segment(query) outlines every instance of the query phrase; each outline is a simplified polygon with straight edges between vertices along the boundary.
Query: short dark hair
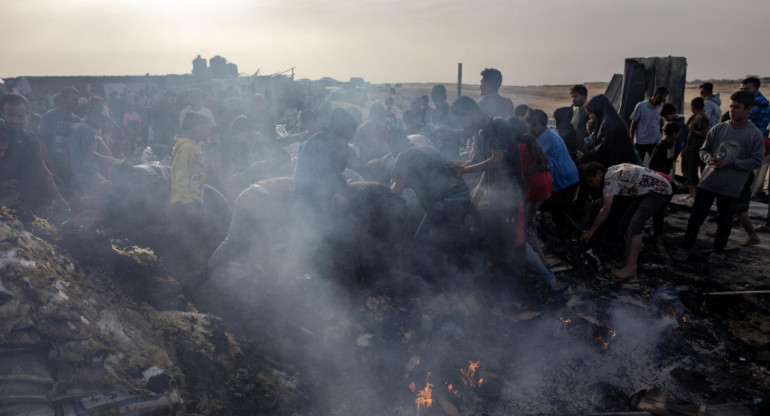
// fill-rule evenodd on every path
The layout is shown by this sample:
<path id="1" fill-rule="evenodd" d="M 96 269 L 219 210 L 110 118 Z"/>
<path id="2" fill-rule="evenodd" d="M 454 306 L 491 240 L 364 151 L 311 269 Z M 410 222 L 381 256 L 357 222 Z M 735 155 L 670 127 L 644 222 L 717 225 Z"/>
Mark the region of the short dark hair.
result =
<path id="1" fill-rule="evenodd" d="M 667 136 L 671 136 L 678 135 L 681 131 L 681 126 L 679 123 L 675 122 L 671 122 L 666 124 L 663 130 L 665 135 Z"/>
<path id="2" fill-rule="evenodd" d="M 452 105 L 450 110 L 451 114 L 457 117 L 462 117 L 466 115 L 480 113 L 481 111 L 476 101 L 469 97 L 465 96 L 461 96 L 456 99 Z"/>
<path id="3" fill-rule="evenodd" d="M 696 97 L 692 99 L 690 103 L 693 108 L 698 109 L 704 109 L 705 105 L 705 101 L 700 97 Z"/>
<path id="4" fill-rule="evenodd" d="M 530 109 L 526 117 L 527 123 L 531 125 L 539 125 L 547 128 L 548 122 L 548 117 L 546 113 L 542 110 L 538 109 Z"/>
<path id="5" fill-rule="evenodd" d="M 65 98 L 63 97 L 72 96 L 78 96 L 79 98 L 80 94 L 79 92 L 76 88 L 72 87 L 63 87 L 59 93 L 60 97 Z"/>
<path id="6" fill-rule="evenodd" d="M 701 89 L 707 92 L 712 93 L 714 87 L 712 83 L 708 82 L 704 83 L 702 83 L 699 87 L 699 89 Z"/>
<path id="7" fill-rule="evenodd" d="M 498 90 L 502 83 L 502 75 L 500 71 L 496 69 L 492 68 L 485 68 L 481 73 L 482 79 L 486 81 L 494 90 Z"/>
<path id="8" fill-rule="evenodd" d="M 528 106 L 524 104 L 520 104 L 515 107 L 514 112 L 514 116 L 520 118 L 524 118 L 530 109 L 529 106 Z"/>
<path id="9" fill-rule="evenodd" d="M 756 89 L 760 89 L 761 82 L 759 78 L 755 77 L 751 76 L 753 77 L 748 77 L 741 81 L 741 84 L 752 84 Z"/>
<path id="10" fill-rule="evenodd" d="M 668 89 L 665 87 L 661 86 L 656 89 L 654 95 L 666 95 L 670 93 Z"/>
<path id="11" fill-rule="evenodd" d="M 750 108 L 754 106 L 755 102 L 754 97 L 754 93 L 747 91 L 737 91 L 731 95 L 730 99 L 733 101 L 739 102 L 744 105 L 745 108 Z"/>
<path id="12" fill-rule="evenodd" d="M 586 87 L 585 86 L 581 84 L 576 84 L 578 85 L 574 85 L 570 90 L 570 93 L 576 93 L 580 95 L 587 95 L 588 92 Z"/>
<path id="13" fill-rule="evenodd" d="M 431 92 L 431 96 L 435 95 L 442 96 L 446 99 L 447 93 L 446 87 L 442 84 L 437 84 L 432 87 Z"/>
<path id="14" fill-rule="evenodd" d="M 191 131 L 200 125 L 204 124 L 207 125 L 209 124 L 209 119 L 205 116 L 201 114 L 192 112 L 188 112 L 185 116 L 181 124 L 181 128 L 183 132 L 189 132 Z"/>
<path id="15" fill-rule="evenodd" d="M 0 99 L 0 111 L 2 111 L 6 104 L 13 106 L 24 105 L 29 112 L 30 106 L 29 101 L 23 95 L 15 93 L 9 93 L 4 95 Z"/>
<path id="16" fill-rule="evenodd" d="M 580 174 L 581 174 L 581 180 L 585 180 L 590 177 L 594 177 L 599 171 L 606 174 L 607 168 L 601 164 L 597 162 L 590 162 L 582 167 Z"/>
<path id="17" fill-rule="evenodd" d="M 664 117 L 671 114 L 677 114 L 677 110 L 675 106 L 670 103 L 666 103 L 661 107 L 660 114 L 663 118 Z"/>

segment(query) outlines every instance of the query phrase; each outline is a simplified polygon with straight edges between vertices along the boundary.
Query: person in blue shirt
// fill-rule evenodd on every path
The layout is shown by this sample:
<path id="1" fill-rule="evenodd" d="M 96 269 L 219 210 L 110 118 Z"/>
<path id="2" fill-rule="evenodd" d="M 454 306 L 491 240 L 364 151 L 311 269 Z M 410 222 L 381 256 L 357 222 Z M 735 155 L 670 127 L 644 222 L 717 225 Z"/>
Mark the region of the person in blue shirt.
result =
<path id="1" fill-rule="evenodd" d="M 553 181 L 553 187 L 551 197 L 543 203 L 543 208 L 551 211 L 555 224 L 559 230 L 568 230 L 570 222 L 566 216 L 572 210 L 572 203 L 579 184 L 579 174 L 576 166 L 569 153 L 565 142 L 554 130 L 547 127 L 548 118 L 544 110 L 534 109 L 529 111 L 526 119 L 530 132 L 537 140 L 547 157 L 548 165 Z"/>
<path id="2" fill-rule="evenodd" d="M 762 95 L 759 91 L 761 83 L 759 79 L 755 77 L 748 77 L 741 82 L 740 90 L 750 92 L 754 94 L 754 104 L 748 117 L 749 121 L 753 122 L 760 130 L 763 136 L 764 137 L 768 137 L 768 124 L 770 124 L 770 103 L 767 98 Z"/>

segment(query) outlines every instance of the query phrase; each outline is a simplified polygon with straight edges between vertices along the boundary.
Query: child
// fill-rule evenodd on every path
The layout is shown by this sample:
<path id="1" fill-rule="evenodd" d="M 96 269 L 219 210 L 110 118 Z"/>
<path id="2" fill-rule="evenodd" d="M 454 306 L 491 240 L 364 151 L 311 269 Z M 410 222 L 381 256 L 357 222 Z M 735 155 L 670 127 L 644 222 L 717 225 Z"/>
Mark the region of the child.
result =
<path id="1" fill-rule="evenodd" d="M 685 148 L 682 156 L 683 172 L 688 180 L 689 195 L 679 201 L 692 206 L 697 191 L 699 180 L 699 171 L 703 169 L 705 165 L 700 158 L 699 153 L 705 141 L 708 130 L 709 121 L 704 112 L 705 103 L 701 97 L 696 97 L 691 102 L 691 111 L 693 114 L 689 119 L 687 123 L 687 127 L 688 133 Z"/>
<path id="2" fill-rule="evenodd" d="M 732 221 L 735 206 L 752 170 L 761 166 L 764 155 L 764 141 L 761 133 L 755 125 L 749 122 L 748 116 L 754 104 L 754 95 L 746 91 L 738 91 L 731 96 L 730 113 L 730 121 L 717 124 L 709 132 L 705 143 L 700 150 L 700 159 L 709 164 L 704 170 L 694 202 L 682 245 L 673 256 L 675 260 L 684 261 L 688 259 L 694 246 L 700 227 L 705 220 L 712 205 L 716 199 L 718 212 L 717 223 L 717 232 L 713 245 L 713 250 L 709 258 L 710 264 L 721 264 L 724 260 L 724 251 L 731 231 Z"/>
<path id="3" fill-rule="evenodd" d="M 675 122 L 672 122 L 665 125 L 664 130 L 664 137 L 655 147 L 649 162 L 649 168 L 654 171 L 661 172 L 669 175 L 673 167 L 675 158 L 675 146 L 681 130 L 681 125 Z"/>

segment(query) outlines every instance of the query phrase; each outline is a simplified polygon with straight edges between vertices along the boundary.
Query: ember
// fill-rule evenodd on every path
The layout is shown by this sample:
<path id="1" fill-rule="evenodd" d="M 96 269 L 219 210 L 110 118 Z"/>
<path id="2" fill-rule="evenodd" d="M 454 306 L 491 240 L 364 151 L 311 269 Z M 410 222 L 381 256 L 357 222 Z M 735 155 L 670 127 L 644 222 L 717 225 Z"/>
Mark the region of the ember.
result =
<path id="1" fill-rule="evenodd" d="M 608 329 L 604 335 L 600 334 L 596 335 L 596 339 L 601 342 L 602 346 L 604 350 L 607 350 L 610 344 L 612 343 L 616 336 L 616 331 L 614 330 Z"/>
<path id="2" fill-rule="evenodd" d="M 428 372 L 426 376 L 426 387 L 418 392 L 418 395 L 415 401 L 417 405 L 417 412 L 418 416 L 419 416 L 421 407 L 431 407 L 433 402 L 432 397 L 432 389 L 433 385 L 428 382 L 428 379 L 432 373 Z M 414 384 L 414 383 L 410 384 L 410 389 Z"/>

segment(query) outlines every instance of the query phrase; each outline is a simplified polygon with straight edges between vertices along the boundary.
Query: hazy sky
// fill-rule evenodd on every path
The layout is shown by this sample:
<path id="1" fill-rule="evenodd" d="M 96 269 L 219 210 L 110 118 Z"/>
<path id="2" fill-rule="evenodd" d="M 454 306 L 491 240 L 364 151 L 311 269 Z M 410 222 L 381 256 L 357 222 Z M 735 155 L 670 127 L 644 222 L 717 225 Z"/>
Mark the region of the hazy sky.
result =
<path id="1" fill-rule="evenodd" d="M 240 72 L 270 74 L 296 66 L 296 77 L 315 79 L 326 76 L 344 80 L 358 75 L 372 82 L 456 82 L 457 62 L 463 62 L 465 83 L 477 83 L 481 69 L 491 66 L 502 70 L 505 85 L 558 84 L 588 81 L 608 81 L 613 73 L 622 73 L 625 57 L 684 56 L 688 58 L 688 79 L 739 78 L 749 74 L 764 76 L 770 72 L 770 53 L 767 46 L 770 0 L 761 0 L 525 0 L 169 0 L 3 0 L 0 38 L 4 54 L 0 71 L 2 78 L 24 75 L 119 75 L 188 73 L 197 54 L 209 59 L 218 54 L 237 64 Z"/>

